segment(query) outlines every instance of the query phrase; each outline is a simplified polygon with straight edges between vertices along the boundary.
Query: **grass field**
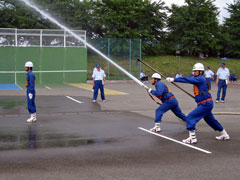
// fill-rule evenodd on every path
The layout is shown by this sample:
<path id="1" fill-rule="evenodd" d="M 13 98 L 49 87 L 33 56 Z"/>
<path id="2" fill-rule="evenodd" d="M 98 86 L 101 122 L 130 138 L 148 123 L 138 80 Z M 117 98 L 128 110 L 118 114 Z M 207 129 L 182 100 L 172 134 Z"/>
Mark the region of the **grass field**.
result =
<path id="1" fill-rule="evenodd" d="M 181 72 L 181 74 L 186 75 L 190 75 L 192 72 L 192 68 L 195 63 L 199 62 L 203 63 L 205 67 L 210 66 L 210 67 L 213 72 L 217 72 L 217 71 L 220 66 L 221 62 L 225 62 L 226 63 L 226 67 L 230 69 L 230 73 L 234 73 L 239 76 L 240 74 L 240 59 L 224 60 L 220 60 L 216 58 L 211 58 L 211 57 L 203 59 L 196 57 L 182 57 L 178 58 L 174 56 L 156 56 L 154 57 L 143 57 L 142 60 L 150 65 L 162 73 L 166 75 L 170 75 L 174 76 L 177 72 Z M 126 77 L 124 76 L 120 76 L 114 77 L 114 74 L 119 74 L 119 70 L 114 67 L 110 64 L 110 75 L 109 79 L 126 79 Z M 93 61 L 89 60 L 88 63 L 88 79 L 91 79 L 92 68 L 95 66 L 96 61 Z M 129 66 L 129 60 L 116 60 L 115 62 L 119 64 L 121 66 L 128 70 Z M 133 60 L 132 61 L 132 67 L 135 71 L 131 72 L 137 76 L 139 69 L 135 63 L 135 59 Z M 106 73 L 106 75 L 108 71 L 108 67 L 109 67 L 107 62 L 103 60 L 101 60 L 102 66 Z M 141 69 L 146 71 L 145 72 L 146 74 L 150 75 L 154 72 L 148 68 L 143 65 L 142 64 Z"/>
<path id="2" fill-rule="evenodd" d="M 220 60 L 216 58 L 207 58 L 203 59 L 196 57 L 182 57 L 178 58 L 174 56 L 160 56 L 156 57 L 144 57 L 143 60 L 148 63 L 153 67 L 154 67 L 164 74 L 175 74 L 178 72 L 180 72 L 185 75 L 190 74 L 191 74 L 193 65 L 198 62 L 204 63 L 205 68 L 209 65 L 213 72 L 216 72 L 220 66 L 221 62 L 225 62 L 231 73 L 235 73 L 239 75 L 240 71 L 240 59 L 234 59 L 226 61 Z M 144 68 L 147 72 L 151 72 L 152 71 L 148 71 L 144 66 Z"/>

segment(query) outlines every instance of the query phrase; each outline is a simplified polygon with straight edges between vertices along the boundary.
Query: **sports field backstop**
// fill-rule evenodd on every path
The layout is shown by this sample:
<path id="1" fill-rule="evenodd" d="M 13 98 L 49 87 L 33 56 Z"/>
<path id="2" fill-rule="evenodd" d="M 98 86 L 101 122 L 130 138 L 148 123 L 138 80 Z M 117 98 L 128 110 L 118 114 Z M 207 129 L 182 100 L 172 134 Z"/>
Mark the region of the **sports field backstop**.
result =
<path id="1" fill-rule="evenodd" d="M 26 80 L 26 74 L 24 66 L 26 61 L 32 61 L 34 65 L 34 70 L 36 77 L 36 83 L 67 83 L 86 82 L 87 78 L 87 49 L 84 43 L 77 40 L 63 30 L 41 30 L 33 29 L 35 30 L 4 29 L 0 29 L 0 69 L 0 84 L 24 84 Z M 86 40 L 86 31 L 73 31 L 83 39 Z"/>

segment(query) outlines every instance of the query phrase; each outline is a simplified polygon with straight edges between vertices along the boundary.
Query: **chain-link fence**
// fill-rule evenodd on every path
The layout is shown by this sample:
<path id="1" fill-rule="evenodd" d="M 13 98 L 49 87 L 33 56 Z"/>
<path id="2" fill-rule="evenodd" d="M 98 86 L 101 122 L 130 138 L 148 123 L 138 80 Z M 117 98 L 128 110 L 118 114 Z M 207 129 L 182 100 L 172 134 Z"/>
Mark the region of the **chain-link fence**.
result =
<path id="1" fill-rule="evenodd" d="M 109 38 L 97 38 L 95 39 L 87 38 L 87 42 L 92 45 L 99 50 L 116 63 L 133 75 L 138 78 L 141 70 L 141 64 L 137 64 L 136 61 L 137 58 L 141 58 L 141 40 L 139 39 L 131 39 Z M 105 70 L 106 75 L 108 80 L 122 80 L 129 79 L 125 74 L 112 65 L 107 61 L 105 60 L 92 50 L 88 49 L 88 79 L 91 79 L 92 72 L 97 62 L 101 64 L 101 68 Z"/>
<path id="2" fill-rule="evenodd" d="M 55 83 L 59 84 L 77 82 L 86 82 L 87 78 L 87 51 L 85 43 L 78 40 L 63 30 L 48 30 L 26 29 L 0 29 L 0 69 L 0 84 L 18 84 L 20 85 L 25 83 L 26 73 L 24 70 L 24 65 L 26 61 L 32 61 L 34 65 L 33 70 L 36 76 L 36 83 L 40 84 L 47 83 Z M 74 33 L 80 36 L 84 40 L 86 40 L 86 31 L 74 31 Z"/>
<path id="3" fill-rule="evenodd" d="M 92 79 L 91 76 L 96 63 L 100 63 L 106 74 L 109 80 L 129 79 L 125 74 L 112 65 L 98 54 L 90 49 L 86 52 L 86 45 L 84 42 L 80 41 L 64 30 L 44 29 L 10 29 L 0 28 L 0 49 L 1 55 L 0 60 L 1 64 L 0 71 L 1 74 L 0 83 L 14 82 L 17 83 L 23 76 L 17 74 L 22 74 L 25 72 L 22 68 L 25 61 L 30 60 L 35 63 L 34 71 L 39 74 L 39 83 L 47 82 L 46 81 L 45 77 L 51 82 L 57 81 L 58 82 L 63 81 L 64 83 L 68 79 L 68 82 L 74 79 L 75 83 L 81 75 L 85 72 L 88 79 Z M 136 59 L 141 57 L 141 40 L 139 39 L 102 38 L 86 38 L 86 31 L 78 30 L 74 30 L 72 31 L 112 60 L 133 75 L 138 78 L 141 70 L 141 65 L 136 63 Z M 65 78 L 71 74 L 71 78 Z M 82 82 L 85 78 L 81 78 Z M 53 73 L 50 76 L 49 73 Z M 78 78 L 74 78 L 75 75 Z M 51 79 L 51 77 L 56 77 Z"/>
<path id="4" fill-rule="evenodd" d="M 83 42 L 78 40 L 72 36 L 72 35 L 67 32 L 63 30 L 47 29 L 18 29 L 4 28 L 0 28 L 0 47 L 4 46 L 8 46 L 29 47 L 86 47 L 86 46 Z M 86 39 L 86 31 L 80 30 L 73 30 L 73 32 L 85 41 Z"/>

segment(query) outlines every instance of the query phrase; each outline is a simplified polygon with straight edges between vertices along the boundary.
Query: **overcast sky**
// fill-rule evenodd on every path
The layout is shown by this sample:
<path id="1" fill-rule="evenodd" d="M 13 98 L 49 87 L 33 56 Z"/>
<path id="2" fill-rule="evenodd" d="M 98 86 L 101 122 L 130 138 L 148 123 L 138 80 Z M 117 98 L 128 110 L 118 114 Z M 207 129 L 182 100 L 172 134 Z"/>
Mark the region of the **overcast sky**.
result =
<path id="1" fill-rule="evenodd" d="M 214 4 L 219 8 L 220 12 L 219 16 L 218 18 L 220 23 L 224 22 L 223 21 L 223 17 L 229 17 L 229 15 L 227 11 L 228 10 L 223 9 L 227 7 L 227 4 L 230 4 L 234 2 L 234 0 L 215 0 Z M 169 6 L 174 3 L 175 4 L 179 5 L 183 5 L 185 1 L 183 0 L 162 0 L 166 3 L 165 4 Z M 159 0 L 154 0 L 157 1 Z"/>

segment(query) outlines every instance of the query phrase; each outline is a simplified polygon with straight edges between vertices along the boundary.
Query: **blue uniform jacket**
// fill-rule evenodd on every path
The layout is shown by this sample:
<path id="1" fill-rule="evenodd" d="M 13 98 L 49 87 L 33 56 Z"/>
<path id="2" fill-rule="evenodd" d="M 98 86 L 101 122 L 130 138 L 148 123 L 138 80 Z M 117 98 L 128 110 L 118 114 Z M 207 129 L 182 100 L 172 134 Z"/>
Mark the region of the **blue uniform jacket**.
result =
<path id="1" fill-rule="evenodd" d="M 195 99 L 196 103 L 199 103 L 205 100 L 210 100 L 208 99 L 212 98 L 210 93 L 209 92 L 209 91 L 206 79 L 201 75 L 200 76 L 194 77 L 182 77 L 176 78 L 175 77 L 174 82 L 180 82 L 192 84 L 195 86 L 193 86 L 193 90 L 195 97 Z"/>
<path id="2" fill-rule="evenodd" d="M 34 93 L 35 89 L 35 76 L 33 72 L 31 71 L 30 70 L 27 74 L 26 84 L 27 90 L 28 88 L 29 93 Z"/>
<path id="3" fill-rule="evenodd" d="M 160 99 L 161 99 L 162 102 L 164 102 L 169 99 L 169 98 L 173 96 L 173 93 L 169 91 L 168 87 L 162 82 L 161 81 L 160 79 L 155 85 L 156 90 L 152 90 L 151 92 L 152 94 Z"/>

